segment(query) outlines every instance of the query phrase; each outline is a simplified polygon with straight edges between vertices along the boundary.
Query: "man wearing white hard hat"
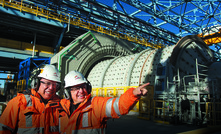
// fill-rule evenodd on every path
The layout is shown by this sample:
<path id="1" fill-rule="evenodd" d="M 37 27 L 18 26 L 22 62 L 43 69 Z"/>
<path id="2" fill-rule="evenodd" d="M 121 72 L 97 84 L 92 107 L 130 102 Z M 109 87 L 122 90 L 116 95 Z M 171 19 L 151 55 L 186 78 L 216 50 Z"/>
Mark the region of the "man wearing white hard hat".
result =
<path id="1" fill-rule="evenodd" d="M 127 90 L 124 94 L 117 98 L 107 97 L 91 97 L 91 87 L 90 83 L 80 72 L 76 71 L 70 71 L 65 77 L 64 81 L 65 83 L 65 90 L 64 95 L 67 99 L 62 99 L 60 103 L 63 108 L 63 112 L 61 112 L 59 116 L 60 124 L 60 129 L 61 133 L 68 134 L 101 134 L 105 133 L 106 124 L 108 119 L 113 118 L 118 118 L 123 115 L 127 114 L 135 105 L 141 97 L 147 94 L 147 90 L 145 88 L 149 83 L 143 85 L 137 88 L 131 88 Z"/>
<path id="2" fill-rule="evenodd" d="M 59 123 L 57 120 L 56 116 L 59 112 L 58 111 L 60 107 L 59 103 L 61 99 L 55 94 L 60 88 L 60 74 L 56 68 L 52 65 L 45 65 L 43 69 L 40 69 L 39 73 L 35 79 L 34 86 L 31 90 L 30 94 L 19 94 L 14 98 L 8 102 L 7 106 L 4 111 L 0 118 L 0 134 L 6 133 L 8 134 L 12 133 L 25 134 L 32 134 L 30 133 L 37 134 L 59 134 Z"/>

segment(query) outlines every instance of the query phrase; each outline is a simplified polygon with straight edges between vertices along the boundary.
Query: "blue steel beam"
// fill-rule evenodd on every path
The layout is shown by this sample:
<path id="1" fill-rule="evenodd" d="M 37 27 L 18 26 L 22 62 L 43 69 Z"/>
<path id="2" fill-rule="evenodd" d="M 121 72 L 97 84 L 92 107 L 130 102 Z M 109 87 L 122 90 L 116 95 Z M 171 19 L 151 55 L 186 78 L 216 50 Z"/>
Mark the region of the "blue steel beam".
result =
<path id="1" fill-rule="evenodd" d="M 59 5 L 60 9 L 55 12 L 63 14 L 61 13 L 63 12 L 68 13 L 72 16 L 78 16 L 82 18 L 87 19 L 91 21 L 101 25 L 105 28 L 112 29 L 122 30 L 122 33 L 127 33 L 133 35 L 138 35 L 151 40 L 156 41 L 152 43 L 159 42 L 169 42 L 166 44 L 173 44 L 177 41 L 179 37 L 175 36 L 173 33 L 169 33 L 166 31 L 162 29 L 157 29 L 157 28 L 147 24 L 141 20 L 137 20 L 132 17 L 128 16 L 123 13 L 119 11 L 116 11 L 109 7 L 108 6 L 96 3 L 86 2 L 82 2 L 71 0 L 73 1 L 63 1 L 62 5 Z M 45 8 L 50 7 L 53 9 L 57 9 L 56 7 L 49 2 L 40 2 L 43 3 L 47 3 L 47 5 L 39 5 Z M 119 27 L 115 27 L 118 22 Z M 167 38 L 165 39 L 164 37 L 166 34 Z M 159 41 L 159 40 L 163 40 L 164 41 Z M 51 21 L 50 19 L 47 20 Z M 28 1 L 23 1 L 26 2 Z M 26 14 L 28 13 L 23 13 Z"/>
<path id="2" fill-rule="evenodd" d="M 31 75 L 31 73 L 33 70 L 34 69 L 41 67 L 41 65 L 50 64 L 50 58 L 30 58 L 30 57 L 24 60 L 25 61 L 20 62 L 19 67 L 18 80 L 25 80 L 26 82 L 25 86 L 25 90 L 27 90 L 29 85 L 28 86 L 29 82 L 28 82 Z M 38 62 L 40 63 L 37 63 Z"/>
<path id="3" fill-rule="evenodd" d="M 161 43 L 175 44 L 184 34 L 197 34 L 201 33 L 204 28 L 220 24 L 221 13 L 220 4 L 219 0 L 214 0 L 200 1 L 196 0 L 188 1 L 160 0 L 156 1 L 142 0 L 112 0 L 114 6 L 107 5 L 108 2 L 111 3 L 111 0 L 107 1 L 99 0 L 86 0 L 82 1 L 78 0 L 60 0 L 56 3 L 52 3 L 55 1 L 44 0 L 40 1 L 30 0 L 38 3 L 46 8 L 50 8 L 56 12 L 56 13 L 60 13 L 64 12 L 70 14 L 70 16 L 75 16 L 80 17 L 100 25 L 104 26 L 104 28 L 115 30 L 132 35 L 135 35 L 143 37 L 147 39 L 152 43 L 156 44 Z M 64 27 L 59 21 L 55 21 L 59 26 Z M 45 22 L 50 21 L 50 25 L 53 20 L 49 20 L 45 18 Z M 128 5 L 133 7 L 135 9 L 128 8 Z M 18 13 L 22 16 L 23 13 Z M 38 19 L 39 16 L 35 18 Z M 31 19 L 31 17 L 26 17 Z"/>
<path id="4" fill-rule="evenodd" d="M 66 12 L 70 12 L 72 10 L 76 10 L 74 11 L 75 13 L 78 9 L 79 16 L 85 18 L 91 21 L 105 26 L 108 28 L 113 29 L 118 28 L 118 31 L 122 29 L 122 32 L 141 36 L 148 39 L 151 38 L 155 41 L 160 40 L 164 40 L 160 42 L 169 42 L 172 44 L 176 43 L 179 39 L 180 37 L 170 32 L 159 27 L 155 27 L 138 18 L 131 17 L 131 16 L 121 11 L 112 9 L 111 7 L 97 2 L 95 1 L 86 0 L 83 2 L 81 2 L 77 0 L 63 0 L 63 3 L 65 3 L 68 8 L 64 7 L 64 4 L 62 8 L 66 9 Z M 116 25 L 115 26 L 116 22 L 118 27 L 115 27 Z"/>
<path id="5" fill-rule="evenodd" d="M 21 12 L 18 10 L 11 8 L 4 7 L 0 6 L 0 14 L 1 12 L 6 13 L 17 16 L 23 18 L 30 19 L 35 21 L 44 23 L 46 24 L 55 26 L 60 27 L 62 28 L 63 26 L 63 24 L 59 22 L 54 20 L 50 20 L 43 17 L 37 16 L 36 15 L 27 13 Z"/>
<path id="6" fill-rule="evenodd" d="M 1 56 L 0 57 L 10 58 L 15 59 L 15 58 L 18 59 L 24 59 L 22 60 L 29 58 L 27 57 L 31 57 L 31 54 L 27 55 L 29 54 L 22 54 L 13 52 L 9 52 L 1 51 L 0 49 L 0 54 Z"/>
<path id="7" fill-rule="evenodd" d="M 64 24 L 64 27 L 61 33 L 57 44 L 55 48 L 54 53 L 60 52 L 59 51 L 60 45 L 62 40 L 67 27 L 67 24 Z"/>
<path id="8" fill-rule="evenodd" d="M 62 0 L 64 1 L 58 3 L 63 3 L 60 5 L 56 5 L 60 7 L 59 8 L 55 5 L 49 1 L 45 2 L 40 2 L 40 4 L 46 4 L 44 5 L 38 5 L 47 8 L 49 7 L 53 9 L 50 9 L 56 12 L 56 13 L 60 13 L 64 12 L 69 14 L 72 16 L 78 16 L 100 25 L 104 26 L 104 28 L 106 28 L 119 31 L 125 34 L 135 35 L 136 36 L 140 36 L 149 40 L 151 43 L 156 44 L 166 42 L 167 45 L 172 45 L 176 43 L 179 39 L 180 37 L 159 27 L 155 27 L 138 18 L 134 18 L 132 15 L 132 17 L 123 12 L 115 10 L 108 6 L 103 4 L 98 3 L 95 1 L 83 1 L 83 2 L 76 0 Z M 29 15 L 31 14 L 27 13 L 21 12 L 17 10 L 13 10 L 12 14 L 34 20 L 37 20 L 41 22 L 48 22 L 52 21 L 52 23 L 48 23 L 52 25 L 53 25 L 53 20 L 33 15 L 30 18 Z M 59 26 L 63 26 L 63 24 L 58 21 L 54 21 Z M 28 1 L 23 1 L 23 3 L 26 3 L 30 1 Z M 5 11 L 10 14 L 12 12 L 9 12 Z M 6 9 L 4 10 L 8 9 L 10 8 L 4 8 Z"/>
<path id="9" fill-rule="evenodd" d="M 221 9 L 220 0 L 200 0 L 182 1 L 166 0 L 148 1 L 142 2 L 142 0 L 119 0 L 134 7 L 152 16 L 147 22 L 149 23 L 155 18 L 159 19 L 158 20 L 154 20 L 152 24 L 157 26 L 161 26 L 163 24 L 170 24 L 178 28 L 182 32 L 175 33 L 179 36 L 182 36 L 184 33 L 189 34 L 198 34 L 202 32 L 202 29 L 208 27 L 216 25 L 221 24 Z M 137 13 L 136 15 L 133 15 L 136 17 Z M 164 23 L 161 22 L 164 21 Z"/>
<path id="10" fill-rule="evenodd" d="M 13 49 L 9 48 L 0 47 L 0 57 L 8 58 L 13 59 L 18 59 L 22 60 L 26 59 L 30 57 L 32 57 L 32 51 L 20 50 Z M 47 58 L 53 56 L 53 54 L 41 53 L 40 51 L 38 54 L 38 57 Z M 35 55 L 37 55 L 36 53 L 35 51 Z"/>

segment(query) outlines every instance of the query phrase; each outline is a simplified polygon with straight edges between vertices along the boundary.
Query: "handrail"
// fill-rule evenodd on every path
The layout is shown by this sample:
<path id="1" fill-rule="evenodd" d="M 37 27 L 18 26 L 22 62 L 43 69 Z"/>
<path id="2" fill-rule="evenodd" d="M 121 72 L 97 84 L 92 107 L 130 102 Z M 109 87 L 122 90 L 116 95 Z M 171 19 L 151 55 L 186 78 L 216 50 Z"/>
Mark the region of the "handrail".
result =
<path id="1" fill-rule="evenodd" d="M 208 125 L 214 126 L 219 125 L 221 121 L 220 118 L 217 118 L 221 116 L 221 109 L 220 111 L 221 103 L 219 102 L 206 102 L 206 117 L 208 121 L 209 124 Z"/>
<path id="2" fill-rule="evenodd" d="M 20 11 L 21 12 L 25 12 L 29 13 L 34 14 L 37 16 L 41 16 L 46 18 L 48 19 L 52 19 L 60 22 L 61 23 L 69 23 L 73 25 L 98 32 L 112 36 L 127 40 L 144 46 L 154 48 L 161 48 L 165 46 L 161 44 L 157 45 L 149 42 L 145 38 L 138 36 L 134 35 L 130 35 L 121 31 L 114 31 L 104 27 L 106 26 L 102 26 L 90 21 L 75 16 L 71 16 L 67 13 L 62 12 L 58 13 L 57 12 L 57 11 L 47 8 L 46 7 L 37 5 L 38 4 L 31 3 L 27 1 L 21 0 L 21 3 L 20 1 L 12 0 L 0 0 L 0 5 L 2 5 L 2 7 L 8 7 L 16 9 Z"/>
<path id="3" fill-rule="evenodd" d="M 92 96 L 96 96 L 111 97 L 119 97 L 121 94 L 120 95 L 118 91 L 121 90 L 123 90 L 123 94 L 125 92 L 130 88 L 136 88 L 139 86 L 120 86 L 118 87 L 102 87 L 92 88 L 92 93 L 91 91 Z M 139 112 L 139 101 L 135 106 L 134 108 L 136 109 L 132 109 L 132 111 L 137 112 Z M 100 95 L 99 93 L 100 90 Z"/>
<path id="4" fill-rule="evenodd" d="M 168 122 L 167 118 L 169 115 L 167 115 L 168 112 L 172 112 L 172 115 L 170 115 L 171 116 L 175 116 L 175 103 L 174 101 L 162 100 L 154 100 L 153 105 L 154 105 L 153 120 L 156 122 L 167 124 L 169 124 L 169 120 Z M 162 112 L 162 114 L 160 115 L 156 115 L 157 110 L 161 110 Z M 174 105 L 172 106 L 174 107 L 170 108 L 168 103 L 172 103 Z M 162 103 L 162 105 L 158 106 L 156 106 L 157 101 L 158 103 Z M 163 120 L 156 119 L 156 117 L 159 117 Z"/>

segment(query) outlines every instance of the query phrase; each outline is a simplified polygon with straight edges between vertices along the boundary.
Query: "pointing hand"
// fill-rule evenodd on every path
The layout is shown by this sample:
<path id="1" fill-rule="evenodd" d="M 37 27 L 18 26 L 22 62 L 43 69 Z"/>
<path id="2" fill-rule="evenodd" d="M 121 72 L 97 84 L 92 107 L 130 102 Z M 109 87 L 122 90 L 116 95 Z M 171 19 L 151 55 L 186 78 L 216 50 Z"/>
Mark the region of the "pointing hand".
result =
<path id="1" fill-rule="evenodd" d="M 145 96 L 146 95 L 148 91 L 145 87 L 151 83 L 147 83 L 145 84 L 144 84 L 138 87 L 133 90 L 133 94 L 136 96 Z"/>

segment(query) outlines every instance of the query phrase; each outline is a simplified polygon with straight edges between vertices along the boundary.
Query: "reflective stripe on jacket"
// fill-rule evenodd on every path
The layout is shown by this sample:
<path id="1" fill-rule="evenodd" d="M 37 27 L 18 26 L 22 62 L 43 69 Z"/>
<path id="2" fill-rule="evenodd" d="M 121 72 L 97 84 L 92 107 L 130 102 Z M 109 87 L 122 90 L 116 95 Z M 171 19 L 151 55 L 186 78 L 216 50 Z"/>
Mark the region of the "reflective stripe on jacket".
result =
<path id="1" fill-rule="evenodd" d="M 0 134 L 5 133 L 32 134 L 58 134 L 59 132 L 59 127 L 58 116 L 59 112 L 58 112 L 61 107 L 59 102 L 60 100 L 58 96 L 54 96 L 46 105 L 42 102 L 40 95 L 33 89 L 31 91 L 32 95 L 20 94 L 19 94 L 14 98 L 8 102 L 7 106 L 2 114 L 0 118 Z"/>
<path id="2" fill-rule="evenodd" d="M 64 110 L 64 111 L 60 112 L 60 129 L 62 133 L 69 134 L 104 134 L 105 132 L 106 125 L 107 119 L 114 118 L 118 118 L 122 115 L 124 115 L 128 113 L 135 105 L 139 99 L 139 97 L 133 95 L 133 88 L 130 89 L 128 89 L 125 93 L 121 95 L 122 96 L 117 98 L 107 97 L 95 97 L 91 98 L 91 95 L 88 95 L 85 101 L 81 103 L 77 109 L 70 115 L 70 110 L 69 112 L 70 104 L 70 100 L 63 99 L 61 100 L 61 104 Z"/>

